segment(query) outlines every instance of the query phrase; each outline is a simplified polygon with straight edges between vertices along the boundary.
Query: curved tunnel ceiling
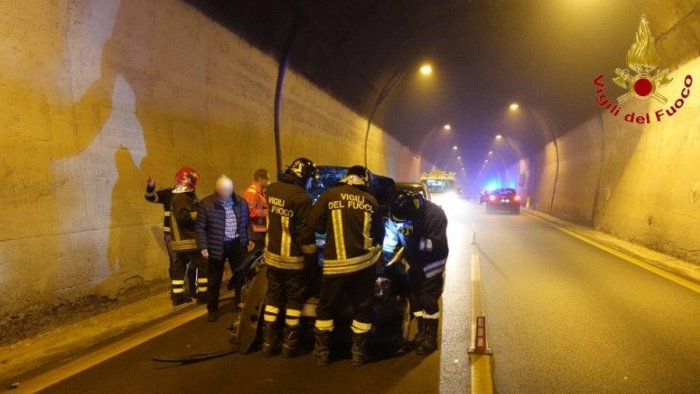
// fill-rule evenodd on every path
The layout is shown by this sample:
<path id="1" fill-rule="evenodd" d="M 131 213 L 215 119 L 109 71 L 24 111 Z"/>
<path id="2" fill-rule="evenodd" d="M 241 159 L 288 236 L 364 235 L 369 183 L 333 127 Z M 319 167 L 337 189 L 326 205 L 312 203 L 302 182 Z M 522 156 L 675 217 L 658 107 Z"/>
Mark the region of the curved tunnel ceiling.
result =
<path id="1" fill-rule="evenodd" d="M 611 75 L 616 67 L 624 66 L 626 52 L 632 42 L 641 13 L 657 13 L 663 2 L 623 0 L 614 1 L 592 0 L 529 0 L 517 1 L 495 0 L 376 0 L 324 1 L 314 0 L 266 1 L 186 0 L 211 18 L 231 29 L 259 48 L 280 58 L 289 39 L 296 16 L 300 15 L 298 32 L 291 53 L 292 67 L 366 117 L 386 81 L 397 71 L 406 71 L 406 75 L 381 105 L 374 120 L 394 136 L 418 150 L 440 166 L 454 166 L 455 162 L 444 161 L 453 145 L 458 145 L 470 173 L 477 172 L 497 133 L 509 136 L 528 152 L 551 140 L 550 128 L 560 135 L 598 112 L 592 80 L 600 73 Z M 423 60 L 431 62 L 435 71 L 430 77 L 421 77 L 416 71 Z M 522 108 L 516 113 L 509 113 L 508 104 L 518 102 Z M 452 125 L 451 133 L 441 133 L 436 129 L 447 123 Z M 512 161 L 516 155 L 503 152 L 507 160 Z"/>

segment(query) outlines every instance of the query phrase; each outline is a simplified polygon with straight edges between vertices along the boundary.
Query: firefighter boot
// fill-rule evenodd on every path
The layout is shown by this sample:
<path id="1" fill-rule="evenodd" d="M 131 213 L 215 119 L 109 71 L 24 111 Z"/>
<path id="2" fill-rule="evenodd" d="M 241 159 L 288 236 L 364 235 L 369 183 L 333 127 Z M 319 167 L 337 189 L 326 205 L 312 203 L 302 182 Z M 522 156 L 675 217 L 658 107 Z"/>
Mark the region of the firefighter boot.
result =
<path id="1" fill-rule="evenodd" d="M 263 327 L 263 345 L 262 352 L 264 357 L 271 357 L 277 355 L 280 351 L 280 334 L 279 329 L 276 322 L 264 322 Z"/>
<path id="2" fill-rule="evenodd" d="M 353 366 L 362 366 L 368 361 L 369 357 L 368 350 L 368 346 L 369 332 L 364 333 L 353 333 L 352 350 L 351 348 L 352 356 L 352 362 Z"/>
<path id="3" fill-rule="evenodd" d="M 421 355 L 427 355 L 432 353 L 437 350 L 438 346 L 437 340 L 439 323 L 439 319 L 423 319 L 424 331 L 424 337 L 421 343 L 417 346 L 416 350 L 416 354 Z"/>
<path id="4" fill-rule="evenodd" d="M 424 319 L 421 317 L 416 317 L 417 328 L 418 330 L 414 338 L 414 344 L 416 347 L 418 346 L 424 341 L 425 337 L 425 328 Z"/>
<path id="5" fill-rule="evenodd" d="M 299 348 L 300 342 L 300 335 L 298 326 L 294 327 L 288 326 L 290 325 L 285 325 L 283 337 L 282 354 L 282 358 L 291 358 L 296 356 Z"/>
<path id="6" fill-rule="evenodd" d="M 331 332 L 315 329 L 314 332 L 315 340 L 314 357 L 317 365 L 324 366 L 329 364 L 330 360 L 330 338 Z"/>

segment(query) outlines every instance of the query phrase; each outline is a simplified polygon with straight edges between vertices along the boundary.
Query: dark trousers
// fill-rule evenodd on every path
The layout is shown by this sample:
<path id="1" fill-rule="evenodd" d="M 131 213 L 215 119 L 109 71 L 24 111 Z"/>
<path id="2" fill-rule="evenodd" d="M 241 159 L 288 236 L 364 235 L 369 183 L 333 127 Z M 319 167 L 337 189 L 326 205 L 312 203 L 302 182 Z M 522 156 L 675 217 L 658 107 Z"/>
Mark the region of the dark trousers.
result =
<path id="1" fill-rule="evenodd" d="M 211 312 L 218 312 L 220 290 L 224 271 L 224 266 L 227 260 L 233 276 L 231 280 L 232 288 L 236 290 L 236 295 L 240 296 L 240 290 L 244 282 L 246 273 L 239 269 L 245 258 L 245 249 L 238 239 L 224 242 L 224 253 L 222 257 L 218 258 L 209 257 L 208 288 L 208 296 L 207 309 Z"/>
<path id="2" fill-rule="evenodd" d="M 438 302 L 443 292 L 444 284 L 444 275 L 441 274 L 427 279 L 422 267 L 412 267 L 409 271 L 409 287 L 411 308 L 412 312 L 426 311 L 425 313 L 431 315 L 437 313 L 439 310 Z"/>
<path id="3" fill-rule="evenodd" d="M 175 263 L 177 257 L 175 252 L 173 251 L 172 246 L 172 234 L 169 232 L 164 232 L 164 240 L 169 260 L 169 276 L 170 274 L 172 280 L 172 270 Z"/>
<path id="4" fill-rule="evenodd" d="M 267 270 L 268 287 L 266 298 L 266 304 L 282 309 L 287 308 L 301 311 L 306 300 L 307 293 L 306 291 L 309 280 L 309 269 L 295 270 L 287 270 L 274 267 L 268 265 Z"/>
<path id="5" fill-rule="evenodd" d="M 370 267 L 353 273 L 341 275 L 323 275 L 321 282 L 319 301 L 316 312 L 318 320 L 332 320 L 334 315 L 342 305 L 345 295 L 348 295 L 354 312 L 354 319 L 359 322 L 366 323 L 372 323 L 373 319 L 373 309 L 374 289 L 376 277 L 375 266 Z"/>
<path id="6" fill-rule="evenodd" d="M 204 266 L 205 271 L 199 273 L 200 277 L 202 275 L 206 276 L 206 262 L 202 261 L 199 257 L 194 261 L 188 257 L 186 261 L 178 261 L 178 254 L 172 250 L 172 233 L 168 232 L 164 232 L 164 241 L 169 260 L 169 267 L 168 272 L 172 284 L 173 279 L 177 283 L 183 279 L 182 269 L 183 265 L 186 272 L 189 295 L 194 297 L 197 287 L 197 279 L 198 271 Z"/>

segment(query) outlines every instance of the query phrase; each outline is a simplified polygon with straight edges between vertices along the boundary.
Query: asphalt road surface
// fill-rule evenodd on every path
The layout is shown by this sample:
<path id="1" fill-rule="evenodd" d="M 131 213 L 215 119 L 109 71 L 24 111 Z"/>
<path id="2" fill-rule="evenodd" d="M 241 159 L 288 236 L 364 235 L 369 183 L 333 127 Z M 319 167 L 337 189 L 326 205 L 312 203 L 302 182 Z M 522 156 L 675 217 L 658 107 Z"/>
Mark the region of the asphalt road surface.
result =
<path id="1" fill-rule="evenodd" d="M 304 392 L 361 393 L 401 392 L 406 393 L 469 392 L 469 364 L 466 352 L 469 338 L 470 300 L 469 248 L 472 226 L 477 231 L 481 253 L 481 274 L 489 340 L 494 352 L 494 386 L 498 393 L 610 392 L 615 393 L 700 393 L 700 295 L 583 242 L 528 216 L 486 215 L 479 206 L 465 206 L 449 213 L 451 251 L 443 303 L 442 350 L 426 358 L 410 354 L 397 357 L 380 357 L 362 368 L 353 368 L 348 358 L 341 358 L 327 367 L 317 367 L 309 354 L 290 360 L 278 358 L 264 359 L 259 352 L 247 355 L 238 354 L 189 365 L 169 365 L 151 361 L 151 357 L 224 349 L 228 347 L 226 329 L 233 319 L 229 313 L 213 325 L 201 317 L 52 386 L 45 392 L 60 393 L 90 392 L 109 393 L 152 392 L 173 393 L 185 392 L 288 393 Z"/>

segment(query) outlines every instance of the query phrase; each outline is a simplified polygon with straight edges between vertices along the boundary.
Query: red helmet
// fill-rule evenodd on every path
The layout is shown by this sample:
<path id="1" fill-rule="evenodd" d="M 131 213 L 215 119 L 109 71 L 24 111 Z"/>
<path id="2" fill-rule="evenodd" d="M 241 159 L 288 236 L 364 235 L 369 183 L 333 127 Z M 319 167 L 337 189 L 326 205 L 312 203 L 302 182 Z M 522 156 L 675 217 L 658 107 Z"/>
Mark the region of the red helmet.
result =
<path id="1" fill-rule="evenodd" d="M 175 183 L 180 186 L 184 186 L 190 189 L 195 189 L 199 178 L 199 174 L 193 169 L 189 167 L 181 167 L 177 172 L 175 178 Z"/>

